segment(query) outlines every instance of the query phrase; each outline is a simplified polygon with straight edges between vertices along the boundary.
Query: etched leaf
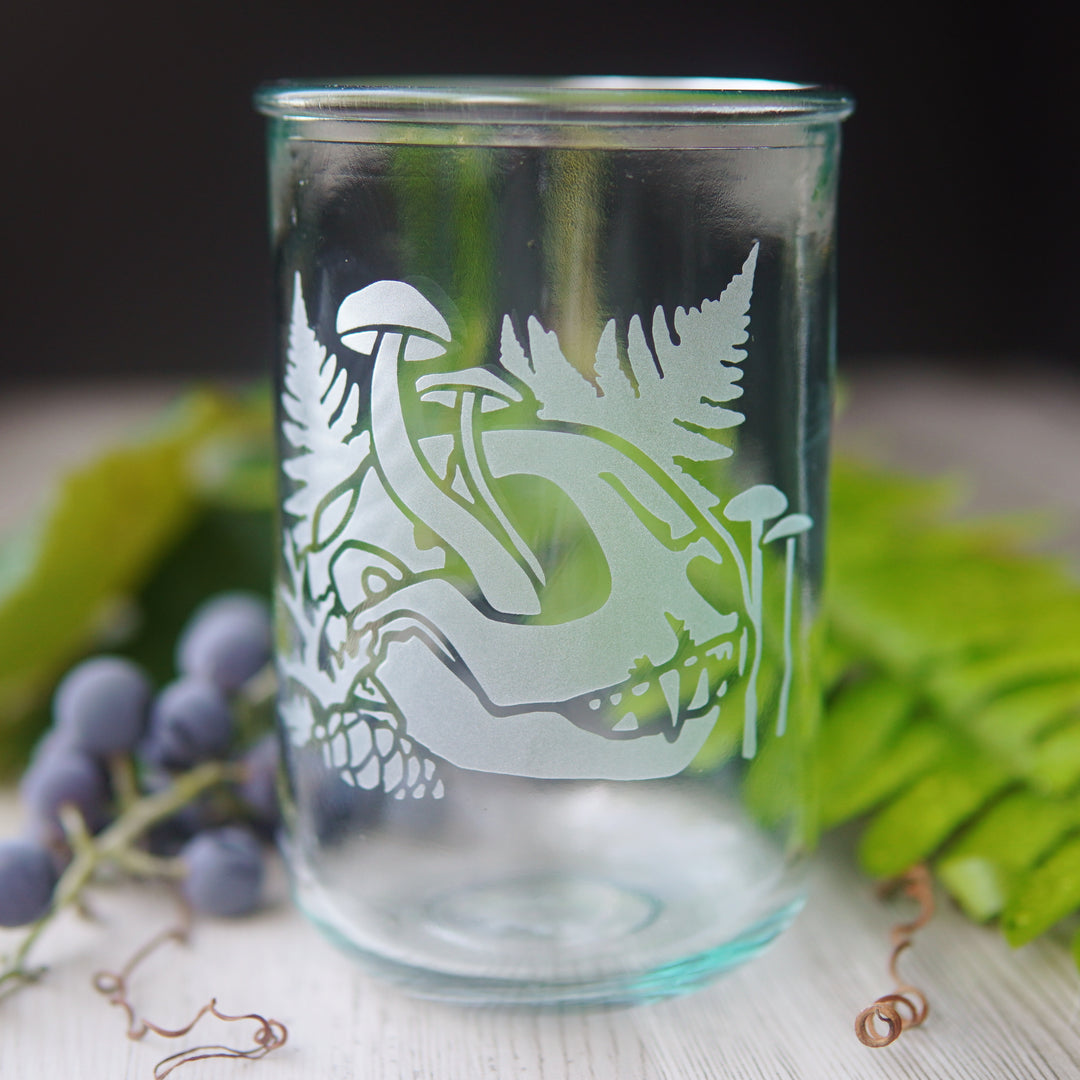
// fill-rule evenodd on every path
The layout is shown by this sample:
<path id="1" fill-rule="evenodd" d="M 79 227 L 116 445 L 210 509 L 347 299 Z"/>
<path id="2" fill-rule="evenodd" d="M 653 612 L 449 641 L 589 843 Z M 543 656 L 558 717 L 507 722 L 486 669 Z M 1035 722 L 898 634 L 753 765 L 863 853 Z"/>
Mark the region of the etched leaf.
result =
<path id="1" fill-rule="evenodd" d="M 722 440 L 726 430 L 742 424 L 745 415 L 724 405 L 742 395 L 740 362 L 744 361 L 750 303 L 758 251 L 756 244 L 718 300 L 704 300 L 699 308 L 677 308 L 672 319 L 679 343 L 672 341 L 663 309 L 657 306 L 652 315 L 655 361 L 637 315 L 630 322 L 628 336 L 629 376 L 618 362 L 615 321 L 609 321 L 601 335 L 592 378 L 587 378 L 567 361 L 556 334 L 546 330 L 534 316 L 527 322 L 530 361 L 515 335 L 509 317 L 504 318 L 501 343 L 503 366 L 528 384 L 541 404 L 540 418 L 592 425 L 628 440 L 662 465 L 678 457 L 704 461 L 728 458 L 734 450 Z"/>
<path id="2" fill-rule="evenodd" d="M 350 677 L 335 663 L 321 664 L 324 628 L 333 611 L 334 600 L 332 596 L 314 600 L 310 598 L 310 587 L 303 565 L 297 556 L 294 541 L 286 534 L 283 544 L 283 580 L 276 593 L 285 633 L 290 647 L 279 650 L 278 673 L 286 691 L 301 688 L 325 707 L 342 703 L 347 696 Z"/>
<path id="3" fill-rule="evenodd" d="M 359 425 L 360 391 L 337 361 L 318 341 L 308 324 L 298 274 L 295 283 L 282 399 L 285 416 L 282 425 L 283 434 L 295 453 L 283 462 L 282 469 L 295 486 L 282 505 L 285 511 L 299 520 L 293 534 L 303 546 L 317 546 L 326 543 L 347 516 L 350 508 L 343 486 L 368 463 L 370 452 L 370 432 Z"/>

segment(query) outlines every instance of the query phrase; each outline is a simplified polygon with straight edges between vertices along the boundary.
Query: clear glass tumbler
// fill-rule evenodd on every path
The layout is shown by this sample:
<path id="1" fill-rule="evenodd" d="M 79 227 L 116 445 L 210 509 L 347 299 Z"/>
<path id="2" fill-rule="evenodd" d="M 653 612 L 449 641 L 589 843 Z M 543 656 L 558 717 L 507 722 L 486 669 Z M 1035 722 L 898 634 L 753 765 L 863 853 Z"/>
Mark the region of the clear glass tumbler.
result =
<path id="1" fill-rule="evenodd" d="M 277 590 L 280 715 L 288 769 L 287 848 L 300 907 L 331 937 L 416 994 L 479 1003 L 633 1002 L 687 991 L 758 952 L 789 922 L 803 901 L 803 863 L 816 835 L 812 750 L 819 709 L 819 619 L 833 354 L 834 218 L 840 122 L 853 106 L 841 92 L 751 80 L 571 80 L 267 86 L 257 98 L 269 121 L 272 232 L 280 305 L 280 576 Z"/>

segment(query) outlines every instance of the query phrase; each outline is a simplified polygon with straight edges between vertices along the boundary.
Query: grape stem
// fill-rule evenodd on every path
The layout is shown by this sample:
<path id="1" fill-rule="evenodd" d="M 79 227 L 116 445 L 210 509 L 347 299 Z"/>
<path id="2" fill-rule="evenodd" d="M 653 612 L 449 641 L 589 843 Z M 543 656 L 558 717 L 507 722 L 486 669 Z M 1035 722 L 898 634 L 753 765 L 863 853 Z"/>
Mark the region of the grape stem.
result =
<path id="1" fill-rule="evenodd" d="M 102 868 L 109 865 L 139 876 L 176 877 L 183 873 L 179 860 L 155 858 L 135 846 L 151 827 L 166 819 L 211 788 L 243 777 L 243 766 L 234 763 L 210 761 L 178 775 L 166 789 L 128 802 L 114 822 L 94 837 L 89 836 L 79 813 L 64 814 L 64 826 L 72 845 L 73 858 L 58 881 L 49 910 L 30 926 L 18 948 L 0 972 L 0 995 L 17 985 L 36 980 L 45 968 L 30 969 L 27 965 L 30 952 L 40 936 L 62 909 L 80 901 L 85 888 Z"/>
<path id="2" fill-rule="evenodd" d="M 121 813 L 139 799 L 140 795 L 136 779 L 134 764 L 130 755 L 126 754 L 119 754 L 110 758 L 107 763 L 108 772 L 113 790 L 116 794 L 116 801 Z"/>

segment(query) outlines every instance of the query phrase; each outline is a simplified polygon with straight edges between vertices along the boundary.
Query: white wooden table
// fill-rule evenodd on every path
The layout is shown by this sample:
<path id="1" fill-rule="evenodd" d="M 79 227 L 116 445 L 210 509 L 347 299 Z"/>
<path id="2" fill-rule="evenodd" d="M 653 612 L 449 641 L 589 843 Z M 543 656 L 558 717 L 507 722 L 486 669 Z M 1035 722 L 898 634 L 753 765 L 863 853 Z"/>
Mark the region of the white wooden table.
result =
<path id="1" fill-rule="evenodd" d="M 913 911 L 905 903 L 883 904 L 852 864 L 850 836 L 832 836 L 817 861 L 811 900 L 802 918 L 765 956 L 697 995 L 646 1007 L 568 1013 L 461 1009 L 412 1001 L 372 980 L 320 938 L 289 906 L 280 875 L 268 910 L 242 921 L 199 921 L 190 948 L 165 947 L 133 979 L 133 993 L 143 1013 L 166 1026 L 183 1024 L 213 995 L 225 1012 L 259 1011 L 288 1025 L 288 1044 L 259 1063 L 202 1060 L 175 1074 L 191 1080 L 244 1077 L 334 1080 L 714 1080 L 1062 1080 L 1080 1076 L 1080 981 L 1063 942 L 1049 938 L 1012 952 L 995 930 L 973 927 L 944 901 L 901 968 L 930 998 L 929 1021 L 882 1051 L 864 1048 L 853 1036 L 854 1015 L 892 987 L 886 971 L 889 927 Z M 842 441 L 919 469 L 966 468 L 975 477 L 982 506 L 1058 505 L 1069 521 L 1064 540 L 1080 553 L 1080 388 L 1027 373 L 1010 381 L 950 377 L 904 367 L 858 379 Z M 41 944 L 39 958 L 54 965 L 47 978 L 0 1003 L 0 1079 L 5 1080 L 132 1080 L 152 1077 L 154 1063 L 179 1047 L 151 1036 L 139 1044 L 124 1039 L 124 1018 L 90 987 L 95 970 L 119 967 L 134 947 L 175 919 L 167 893 L 124 886 L 94 892 L 95 923 L 66 915 Z M 74 394 L 8 393 L 0 402 L 0 527 L 25 509 L 52 472 L 116 430 L 116 423 L 149 415 L 164 396 L 159 387 L 116 393 L 92 387 Z M 12 792 L 0 792 L 0 836 L 16 830 L 19 814 Z M 197 1042 L 234 1039 L 236 1032 L 210 1024 Z M 33 446 L 48 447 L 48 460 L 26 456 Z M 0 951 L 12 938 L 0 931 Z"/>

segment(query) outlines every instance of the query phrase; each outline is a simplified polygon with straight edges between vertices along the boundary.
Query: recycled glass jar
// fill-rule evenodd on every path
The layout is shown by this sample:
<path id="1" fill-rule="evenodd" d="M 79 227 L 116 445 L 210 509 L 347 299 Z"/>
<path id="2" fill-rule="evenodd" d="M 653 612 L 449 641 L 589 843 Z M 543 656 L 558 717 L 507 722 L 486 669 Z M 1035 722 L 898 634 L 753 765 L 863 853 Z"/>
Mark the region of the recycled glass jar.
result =
<path id="1" fill-rule="evenodd" d="M 840 123 L 853 107 L 846 95 L 816 87 L 742 80 L 598 80 L 271 84 L 257 98 L 269 121 L 271 228 L 280 307 L 279 426 L 281 504 L 277 596 L 279 710 L 288 767 L 287 848 L 300 907 L 332 938 L 414 993 L 467 1002 L 631 1002 L 687 991 L 755 954 L 788 925 L 803 901 L 803 867 L 817 835 L 811 757 L 819 712 L 819 621 L 833 356 L 834 224 Z"/>

